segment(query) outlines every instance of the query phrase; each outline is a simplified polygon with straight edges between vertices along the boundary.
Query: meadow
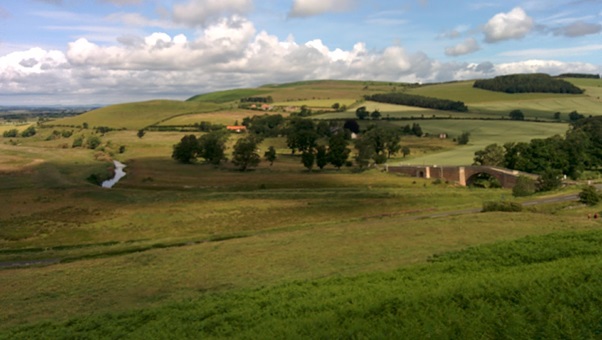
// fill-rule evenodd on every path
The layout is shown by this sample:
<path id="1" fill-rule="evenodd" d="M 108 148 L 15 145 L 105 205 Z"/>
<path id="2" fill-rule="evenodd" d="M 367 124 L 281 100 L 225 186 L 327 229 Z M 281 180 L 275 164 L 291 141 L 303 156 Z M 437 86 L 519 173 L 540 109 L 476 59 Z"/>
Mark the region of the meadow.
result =
<path id="1" fill-rule="evenodd" d="M 284 137 L 266 138 L 259 147 L 260 154 L 274 145 L 279 157 L 271 167 L 266 161 L 248 172 L 240 172 L 229 161 L 218 167 L 201 163 L 179 164 L 170 158 L 172 148 L 186 133 L 149 131 L 140 139 L 137 130 L 153 124 L 184 125 L 202 121 L 227 124 L 259 112 L 238 110 L 234 101 L 248 95 L 272 96 L 275 101 L 300 104 L 361 99 L 362 94 L 381 91 L 415 91 L 411 85 L 381 82 L 311 81 L 201 95 L 184 102 L 157 101 L 116 105 L 46 124 L 127 127 L 101 134 L 102 145 L 95 150 L 70 147 L 76 137 L 93 135 L 93 130 L 74 127 L 71 138 L 48 139 L 55 127 L 37 126 L 38 134 L 29 138 L 0 139 L 0 324 L 0 339 L 61 338 L 400 338 L 597 338 L 602 332 L 600 306 L 600 221 L 585 217 L 601 210 L 569 201 L 527 208 L 520 213 L 478 212 L 484 202 L 497 200 L 526 201 L 513 198 L 510 190 L 469 188 L 447 183 L 348 167 L 308 171 L 288 148 Z M 401 142 L 412 150 L 407 159 L 397 155 L 391 162 L 441 164 L 471 164 L 474 151 L 488 144 L 544 138 L 567 131 L 566 123 L 469 120 L 420 119 L 363 122 L 397 126 L 417 122 L 428 134 L 448 133 L 450 139 L 404 137 Z M 86 179 L 92 174 L 112 175 L 111 158 L 125 163 L 127 176 L 112 189 L 104 189 Z M 382 113 L 404 115 L 440 113 L 364 102 L 378 107 Z M 470 145 L 460 147 L 451 139 L 465 131 L 471 132 Z M 435 85 L 428 91 L 453 92 L 466 83 Z M 578 192 L 580 187 L 574 186 L 550 193 L 550 197 Z M 240 135 L 232 134 L 228 143 L 227 156 Z M 482 103 L 496 103 L 499 98 L 489 93 Z M 351 111 L 331 114 L 340 118 L 355 114 Z M 25 261 L 42 261 L 35 265 L 17 267 Z M 527 100 L 549 100 L 535 96 Z"/>

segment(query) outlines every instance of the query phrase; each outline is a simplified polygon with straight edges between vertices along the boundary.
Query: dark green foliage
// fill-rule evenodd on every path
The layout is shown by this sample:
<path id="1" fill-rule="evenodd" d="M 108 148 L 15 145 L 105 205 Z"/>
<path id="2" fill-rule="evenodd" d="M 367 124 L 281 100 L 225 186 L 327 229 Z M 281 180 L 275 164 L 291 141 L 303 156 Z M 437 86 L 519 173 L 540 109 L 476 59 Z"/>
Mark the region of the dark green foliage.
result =
<path id="1" fill-rule="evenodd" d="M 219 293 L 206 293 L 193 300 L 156 307 L 102 315 L 84 316 L 61 322 L 47 322 L 0 330 L 0 339 L 78 338 L 151 338 L 206 339 L 212 338 L 281 339 L 301 338 L 324 339 L 356 338 L 377 339 L 599 339 L 602 332 L 602 269 L 599 264 L 602 259 L 602 231 L 590 231 L 533 236 L 510 242 L 501 242 L 433 256 L 428 264 L 391 271 L 361 275 L 356 277 L 336 277 L 306 282 L 290 282 L 276 286 Z"/>
<path id="2" fill-rule="evenodd" d="M 482 212 L 493 212 L 497 211 L 502 212 L 519 212 L 523 210 L 522 204 L 516 202 L 506 201 L 490 201 L 488 202 L 484 202 L 483 205 Z"/>
<path id="3" fill-rule="evenodd" d="M 599 203 L 601 199 L 600 195 L 597 191 L 596 187 L 590 185 L 585 187 L 584 187 L 580 193 L 579 194 L 579 201 L 584 204 L 591 206 L 595 206 Z"/>
<path id="4" fill-rule="evenodd" d="M 411 151 L 409 147 L 405 146 L 403 146 L 401 150 L 404 158 L 409 155 L 410 155 Z"/>
<path id="5" fill-rule="evenodd" d="M 348 142 L 343 133 L 339 133 L 330 137 L 329 141 L 328 160 L 332 165 L 339 169 L 347 162 L 350 152 L 348 148 Z"/>
<path id="6" fill-rule="evenodd" d="M 525 119 L 524 114 L 521 110 L 514 110 L 509 113 L 510 120 L 523 120 Z"/>
<path id="7" fill-rule="evenodd" d="M 73 130 L 62 130 L 61 132 L 61 136 L 64 138 L 68 138 L 72 136 L 73 132 Z"/>
<path id="8" fill-rule="evenodd" d="M 560 171 L 551 169 L 545 169 L 540 175 L 537 185 L 539 191 L 550 191 L 558 189 L 562 184 L 562 175 Z"/>
<path id="9" fill-rule="evenodd" d="M 381 114 L 379 110 L 374 110 L 370 115 L 371 118 L 374 119 L 379 119 L 381 118 Z"/>
<path id="10" fill-rule="evenodd" d="M 199 152 L 199 146 L 198 141 L 195 135 L 187 135 L 182 137 L 181 141 L 177 144 L 173 146 L 172 158 L 179 162 L 188 164 L 196 160 Z"/>
<path id="11" fill-rule="evenodd" d="M 417 123 L 413 123 L 411 129 L 411 134 L 412 134 L 418 137 L 422 137 L 423 133 L 423 132 L 419 124 Z"/>
<path id="12" fill-rule="evenodd" d="M 580 114 L 576 111 L 571 111 L 568 116 L 571 123 L 576 122 L 581 119 L 585 118 L 585 116 L 581 114 Z"/>
<path id="13" fill-rule="evenodd" d="M 25 130 L 21 132 L 21 137 L 27 138 L 25 137 L 30 137 L 34 136 L 37 132 L 34 126 L 29 126 L 29 127 L 25 129 Z"/>
<path id="14" fill-rule="evenodd" d="M 232 163 L 239 167 L 240 171 L 246 171 L 249 167 L 253 167 L 257 166 L 260 162 L 260 156 L 257 152 L 258 145 L 263 139 L 250 134 L 249 136 L 241 138 L 235 143 L 233 150 L 232 159 Z"/>
<path id="15" fill-rule="evenodd" d="M 328 163 L 328 155 L 326 147 L 323 145 L 317 145 L 316 150 L 315 161 L 318 168 L 322 170 Z"/>
<path id="16" fill-rule="evenodd" d="M 454 101 L 442 99 L 394 92 L 396 93 L 378 94 L 370 95 L 365 97 L 366 100 L 392 104 L 412 106 L 440 110 L 444 110 L 462 112 L 467 112 L 468 108 L 462 101 Z"/>
<path id="17" fill-rule="evenodd" d="M 17 137 L 19 133 L 18 129 L 11 129 L 3 132 L 3 137 L 8 138 L 12 138 Z"/>
<path id="18" fill-rule="evenodd" d="M 596 79 L 600 79 L 600 75 L 598 74 L 593 74 L 575 73 L 564 73 L 559 75 L 556 77 L 563 78 L 577 78 Z"/>
<path id="19" fill-rule="evenodd" d="M 535 180 L 529 177 L 520 175 L 517 179 L 516 183 L 512 190 L 513 196 L 516 197 L 520 197 L 529 196 L 535 193 L 537 188 Z"/>
<path id="20" fill-rule="evenodd" d="M 489 144 L 485 149 L 481 150 L 475 152 L 474 163 L 472 164 L 476 165 L 499 166 L 504 166 L 505 149 L 497 144 Z"/>
<path id="21" fill-rule="evenodd" d="M 119 148 L 119 153 L 121 154 L 125 152 L 126 151 L 126 147 L 125 145 L 121 145 Z"/>
<path id="22" fill-rule="evenodd" d="M 268 150 L 264 153 L 264 157 L 269 163 L 270 161 L 270 166 L 272 166 L 274 162 L 277 158 L 276 150 L 273 146 L 269 146 Z"/>
<path id="23" fill-rule="evenodd" d="M 537 92 L 544 93 L 555 93 L 578 94 L 582 94 L 584 91 L 569 82 L 560 79 L 556 79 L 546 74 L 517 74 L 513 75 L 500 76 L 490 79 L 476 80 L 473 87 L 493 91 L 511 93 L 533 93 Z"/>
<path id="24" fill-rule="evenodd" d="M 88 129 L 89 128 L 89 124 L 86 122 L 85 121 L 82 125 L 83 130 L 84 129 Z"/>
<path id="25" fill-rule="evenodd" d="M 146 133 L 144 129 L 140 129 L 139 131 L 138 129 L 137 136 L 138 138 L 142 138 Z"/>
<path id="26" fill-rule="evenodd" d="M 401 133 L 398 129 L 394 129 L 381 127 L 376 127 L 372 126 L 362 135 L 356 141 L 356 148 L 362 153 L 364 153 L 363 157 L 371 154 L 370 158 L 378 164 L 385 163 L 387 159 L 400 150 Z"/>
<path id="27" fill-rule="evenodd" d="M 310 150 L 307 150 L 302 152 L 301 158 L 302 164 L 309 170 L 307 171 L 311 171 L 314 165 L 315 161 L 315 157 L 314 153 Z"/>
<path id="28" fill-rule="evenodd" d="M 84 136 L 79 136 L 75 138 L 72 144 L 72 148 L 81 147 L 83 146 L 84 138 Z"/>
<path id="29" fill-rule="evenodd" d="M 315 147 L 318 136 L 314 122 L 312 120 L 300 118 L 294 118 L 289 121 L 289 124 L 287 130 L 287 144 L 293 153 L 297 150 L 301 152 L 311 150 Z"/>
<path id="30" fill-rule="evenodd" d="M 460 145 L 465 145 L 469 143 L 470 137 L 470 132 L 464 132 L 458 137 L 457 142 Z"/>
<path id="31" fill-rule="evenodd" d="M 243 103 L 272 103 L 273 101 L 272 97 L 270 96 L 266 96 L 268 97 L 249 97 L 240 99 L 240 102 Z"/>
<path id="32" fill-rule="evenodd" d="M 198 131 L 203 132 L 208 132 L 225 129 L 227 127 L 222 124 L 214 124 L 210 122 L 204 121 L 199 122 L 201 123 L 195 123 L 194 126 Z"/>
<path id="33" fill-rule="evenodd" d="M 96 135 L 90 135 L 86 140 L 86 147 L 89 149 L 96 149 L 102 142 L 100 137 Z"/>
<path id="34" fill-rule="evenodd" d="M 245 117 L 242 122 L 242 125 L 246 126 L 249 132 L 259 135 L 266 138 L 269 137 L 276 137 L 282 134 L 285 120 L 282 115 L 278 114 L 271 115 L 265 114 L 261 116 Z"/>
<path id="35" fill-rule="evenodd" d="M 348 130 L 354 133 L 358 134 L 360 131 L 360 127 L 356 120 L 352 119 L 347 119 L 349 120 L 346 120 L 343 126 L 343 128 Z"/>
<path id="36" fill-rule="evenodd" d="M 113 130 L 115 130 L 111 128 L 106 126 L 99 126 L 101 127 L 96 127 L 95 130 L 97 133 L 104 134 Z"/>
<path id="37" fill-rule="evenodd" d="M 221 161 L 225 159 L 226 144 L 229 138 L 229 134 L 227 130 L 215 130 L 217 131 L 212 131 L 201 136 L 198 140 L 198 157 L 204 158 L 206 162 L 215 165 L 219 165 Z"/>
<path id="38" fill-rule="evenodd" d="M 367 117 L 368 117 L 370 113 L 367 110 L 365 106 L 362 106 L 356 109 L 356 117 L 361 120 L 363 120 Z"/>

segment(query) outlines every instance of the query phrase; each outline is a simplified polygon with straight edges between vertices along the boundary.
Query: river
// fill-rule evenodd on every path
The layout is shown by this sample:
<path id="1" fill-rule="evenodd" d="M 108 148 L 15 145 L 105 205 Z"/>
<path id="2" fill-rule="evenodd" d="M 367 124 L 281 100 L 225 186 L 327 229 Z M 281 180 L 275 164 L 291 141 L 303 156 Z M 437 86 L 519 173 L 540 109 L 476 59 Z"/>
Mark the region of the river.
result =
<path id="1" fill-rule="evenodd" d="M 115 174 L 113 178 L 109 180 L 107 180 L 102 183 L 102 187 L 105 188 L 111 188 L 122 178 L 126 175 L 126 174 L 123 169 L 127 166 L 126 165 L 118 161 L 114 160 L 113 162 L 115 166 Z"/>

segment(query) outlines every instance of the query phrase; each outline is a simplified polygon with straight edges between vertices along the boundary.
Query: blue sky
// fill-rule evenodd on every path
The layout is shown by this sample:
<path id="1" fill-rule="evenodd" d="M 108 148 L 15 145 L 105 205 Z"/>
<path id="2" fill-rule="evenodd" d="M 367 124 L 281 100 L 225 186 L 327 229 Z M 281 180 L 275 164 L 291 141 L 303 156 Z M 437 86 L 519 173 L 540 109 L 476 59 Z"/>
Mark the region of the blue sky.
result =
<path id="1" fill-rule="evenodd" d="M 567 72 L 602 73 L 602 0 L 448 1 L 424 0 L 393 1 L 371 0 L 25 0 L 0 0 L 0 105 L 23 104 L 107 104 L 160 98 L 183 99 L 196 94 L 224 89 L 311 79 L 343 79 L 430 82 L 480 78 L 512 73 L 541 72 L 556 74 Z"/>

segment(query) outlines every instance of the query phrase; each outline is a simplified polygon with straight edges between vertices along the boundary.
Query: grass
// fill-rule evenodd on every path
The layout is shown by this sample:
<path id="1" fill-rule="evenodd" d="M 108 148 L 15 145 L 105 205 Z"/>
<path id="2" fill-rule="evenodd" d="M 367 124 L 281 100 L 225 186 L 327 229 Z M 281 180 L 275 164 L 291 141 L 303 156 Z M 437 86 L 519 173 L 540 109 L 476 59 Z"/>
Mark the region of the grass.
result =
<path id="1" fill-rule="evenodd" d="M 197 95 L 186 100 L 192 102 L 203 102 L 222 103 L 226 103 L 230 102 L 237 101 L 244 98 L 251 97 L 264 96 L 268 91 L 261 89 L 235 89 L 231 90 L 219 91 L 205 94 Z"/>
<path id="2" fill-rule="evenodd" d="M 259 111 L 245 110 L 233 109 L 235 110 L 226 110 L 219 112 L 215 112 L 196 114 L 184 115 L 172 118 L 157 125 L 162 126 L 182 126 L 191 125 L 205 121 L 213 124 L 232 125 L 236 122 L 241 123 L 245 117 L 251 117 L 255 115 L 262 115 L 268 113 Z"/>
<path id="3" fill-rule="evenodd" d="M 563 135 L 568 128 L 566 124 L 554 123 L 542 123 L 518 121 L 447 120 L 422 120 L 414 122 L 419 124 L 425 133 L 437 136 L 441 133 L 446 133 L 451 138 L 455 138 L 464 132 L 470 132 L 470 140 L 468 145 L 462 146 L 440 153 L 430 154 L 426 156 L 400 160 L 405 163 L 416 164 L 461 165 L 472 164 L 475 151 L 481 150 L 487 145 L 495 143 L 502 145 L 507 142 L 527 142 L 532 139 L 549 137 L 558 134 Z M 413 122 L 399 121 L 392 124 L 402 126 Z"/>
<path id="4" fill-rule="evenodd" d="M 124 128 L 137 130 L 163 121 L 178 115 L 218 111 L 221 107 L 217 104 L 201 102 L 187 102 L 163 100 L 154 100 L 145 102 L 114 105 L 87 112 L 78 116 L 60 119 L 52 122 L 53 125 L 81 126 L 86 123 L 91 127 L 105 126 L 118 129 Z"/>
<path id="5" fill-rule="evenodd" d="M 602 331 L 601 314 L 598 306 L 602 299 L 599 262 L 602 257 L 599 247 L 602 235 L 599 230 L 584 232 L 558 233 L 526 238 L 511 242 L 499 242 L 458 252 L 444 253 L 429 264 L 422 264 L 395 270 L 355 275 L 287 282 L 263 288 L 204 294 L 182 302 L 124 312 L 118 312 L 89 316 L 79 316 L 67 322 L 51 322 L 4 330 L 1 336 L 13 339 L 47 337 L 164 337 L 193 338 L 204 337 L 269 338 L 314 337 L 320 338 L 359 337 L 373 338 L 394 337 L 480 338 L 484 337 L 571 338 L 597 338 Z M 242 248 L 256 263 L 241 274 L 254 273 L 261 275 L 262 259 L 272 263 L 269 258 Z M 47 299 L 54 295 L 63 295 L 57 282 L 45 283 L 52 293 L 41 293 L 38 298 Z M 152 265 L 163 257 L 152 257 L 141 258 L 136 264 L 150 266 L 145 272 L 157 269 Z M 310 259 L 291 258 L 293 264 L 309 269 Z M 159 293 L 146 286 L 135 295 Z M 170 272 L 174 276 L 191 275 L 176 269 Z M 93 301 L 98 296 L 93 290 L 89 295 Z M 112 294 L 111 289 L 101 294 Z"/>

